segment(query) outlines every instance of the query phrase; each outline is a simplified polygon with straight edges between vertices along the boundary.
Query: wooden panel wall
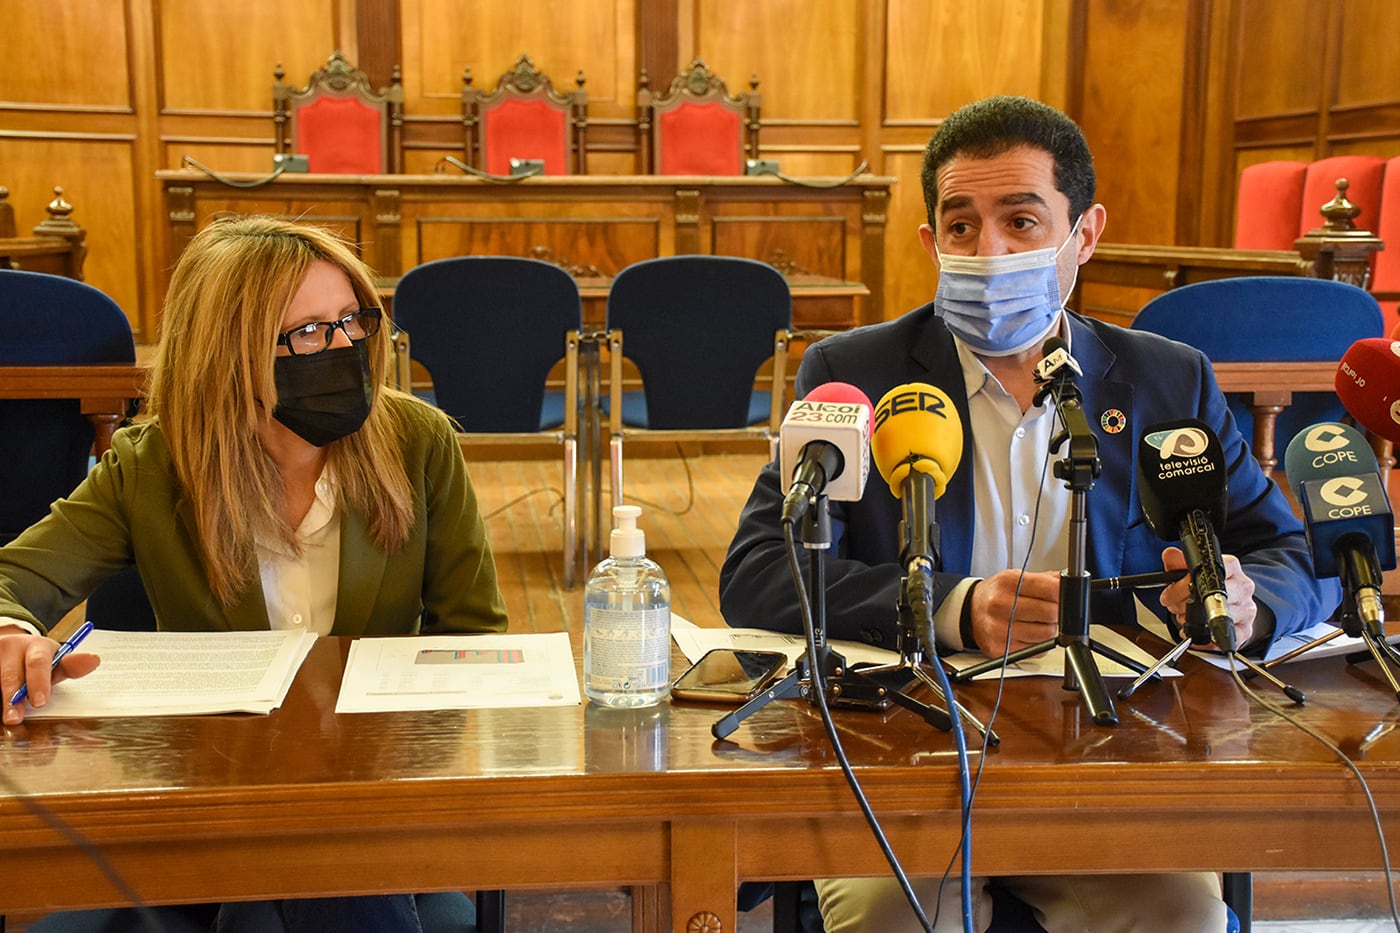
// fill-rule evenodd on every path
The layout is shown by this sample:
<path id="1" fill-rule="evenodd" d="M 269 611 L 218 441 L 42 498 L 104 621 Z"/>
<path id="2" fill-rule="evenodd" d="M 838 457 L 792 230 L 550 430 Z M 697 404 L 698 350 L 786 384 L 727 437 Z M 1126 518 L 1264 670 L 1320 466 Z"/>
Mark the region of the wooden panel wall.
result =
<path id="1" fill-rule="evenodd" d="M 578 0 L 541 17 L 514 0 L 247 0 L 236 5 L 162 0 L 50 0 L 7 5 L 7 45 L 25 52 L 0 59 L 0 183 L 10 188 L 21 228 L 39 222 L 54 185 L 62 185 L 89 233 L 88 280 L 112 294 L 142 330 L 152 329 L 157 271 L 149 239 L 165 227 L 153 174 L 190 156 L 217 170 L 271 170 L 271 70 L 281 61 L 289 81 L 299 83 L 339 46 L 381 86 L 399 64 L 406 94 L 405 163 L 409 172 L 432 172 L 446 155 L 460 155 L 459 95 L 464 67 L 489 88 L 522 51 L 563 87 L 582 68 L 590 97 L 589 166 L 594 173 L 628 174 L 636 169 L 634 103 L 638 72 L 645 67 L 656 87 L 698 55 L 737 89 L 757 74 L 763 99 L 762 147 L 790 175 L 844 175 L 865 160 L 873 172 L 900 178 L 888 210 L 886 318 L 928 300 L 936 278 L 914 235 L 925 214 L 917 179 L 921 148 L 942 117 L 965 101 L 995 93 L 1023 93 L 1065 108 L 1082 123 L 1095 149 L 1110 241 L 1227 245 L 1233 228 L 1233 191 L 1240 169 L 1254 161 L 1360 152 L 1400 155 L 1400 37 L 1394 0 L 894 0 Z"/>

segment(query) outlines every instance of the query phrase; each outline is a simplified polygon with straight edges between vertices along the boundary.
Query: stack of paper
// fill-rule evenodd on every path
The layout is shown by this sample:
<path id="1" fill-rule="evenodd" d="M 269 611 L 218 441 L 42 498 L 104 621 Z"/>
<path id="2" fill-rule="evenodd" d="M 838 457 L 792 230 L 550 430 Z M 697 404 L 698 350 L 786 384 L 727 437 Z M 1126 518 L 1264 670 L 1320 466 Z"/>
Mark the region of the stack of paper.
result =
<path id="1" fill-rule="evenodd" d="M 56 684 L 45 707 L 26 711 L 26 718 L 95 718 L 245 712 L 267 714 L 281 705 L 316 635 L 294 631 L 182 633 L 172 632 L 126 632 L 95 630 L 81 644 L 79 652 L 99 654 L 102 664 L 88 676 Z"/>

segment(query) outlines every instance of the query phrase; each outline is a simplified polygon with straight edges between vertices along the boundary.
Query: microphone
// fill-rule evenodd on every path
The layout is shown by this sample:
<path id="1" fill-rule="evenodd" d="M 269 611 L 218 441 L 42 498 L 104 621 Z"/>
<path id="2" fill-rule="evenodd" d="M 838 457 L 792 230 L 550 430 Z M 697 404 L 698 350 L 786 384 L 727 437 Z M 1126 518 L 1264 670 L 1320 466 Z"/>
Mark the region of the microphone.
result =
<path id="1" fill-rule="evenodd" d="M 1284 458 L 1289 483 L 1303 509 L 1306 532 L 1317 577 L 1339 577 L 1353 599 L 1361 621 L 1373 632 L 1379 632 L 1385 619 L 1381 599 L 1382 571 L 1397 567 L 1392 512 L 1373 451 L 1361 433 L 1346 424 L 1328 422 L 1306 428 L 1290 441 Z"/>
<path id="2" fill-rule="evenodd" d="M 899 385 L 887 392 L 876 405 L 871 447 L 877 470 L 903 505 L 900 526 L 902 545 L 900 558 L 905 570 L 905 598 L 928 645 L 935 645 L 933 630 L 932 575 L 938 563 L 938 546 L 933 503 L 947 489 L 947 483 L 959 465 L 963 444 L 963 427 L 952 400 L 942 390 L 922 382 Z"/>
<path id="3" fill-rule="evenodd" d="M 780 427 L 782 491 L 786 494 L 781 518 L 785 524 L 794 523 L 803 515 L 812 500 L 823 494 L 836 501 L 857 501 L 862 497 L 870 468 L 870 400 L 860 389 L 847 383 L 831 382 L 816 387 L 803 399 L 791 405 Z"/>
<path id="4" fill-rule="evenodd" d="M 1037 384 L 1049 382 L 1058 375 L 1069 378 L 1071 374 L 1082 377 L 1083 373 L 1079 365 L 1069 353 L 1066 342 L 1060 336 L 1052 336 L 1045 341 L 1042 347 L 1042 359 L 1033 369 L 1033 376 Z"/>
<path id="5" fill-rule="evenodd" d="M 1353 343 L 1340 362 L 1334 383 L 1336 392 L 1348 413 L 1373 434 L 1400 445 L 1400 342 L 1382 338 L 1367 338 Z"/>
<path id="6" fill-rule="evenodd" d="M 1205 612 L 1205 630 L 1192 621 L 1193 612 L 1187 612 L 1187 633 L 1193 643 L 1204 644 L 1209 638 L 1226 654 L 1234 653 L 1237 647 L 1225 583 L 1225 572 L 1215 529 L 1224 523 L 1228 488 L 1223 450 L 1217 437 L 1206 424 L 1193 418 L 1149 425 L 1139 442 L 1138 471 L 1140 504 L 1149 527 L 1164 541 L 1180 540 L 1195 595 Z"/>

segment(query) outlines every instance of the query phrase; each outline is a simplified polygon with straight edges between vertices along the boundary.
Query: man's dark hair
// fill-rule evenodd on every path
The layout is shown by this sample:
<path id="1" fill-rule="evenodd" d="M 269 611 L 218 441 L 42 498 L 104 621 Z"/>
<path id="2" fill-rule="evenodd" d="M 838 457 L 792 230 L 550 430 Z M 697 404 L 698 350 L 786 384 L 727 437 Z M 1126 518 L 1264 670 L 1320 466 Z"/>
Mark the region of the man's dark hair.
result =
<path id="1" fill-rule="evenodd" d="M 1056 187 L 1069 199 L 1071 223 L 1093 204 L 1096 184 L 1092 155 L 1080 127 L 1065 114 L 1043 103 L 1022 97 L 996 96 L 968 104 L 948 116 L 933 135 L 924 151 L 921 178 L 929 224 L 936 227 L 935 212 L 938 199 L 936 172 L 953 157 L 992 158 L 1021 146 L 1028 146 L 1048 152 L 1053 158 Z"/>

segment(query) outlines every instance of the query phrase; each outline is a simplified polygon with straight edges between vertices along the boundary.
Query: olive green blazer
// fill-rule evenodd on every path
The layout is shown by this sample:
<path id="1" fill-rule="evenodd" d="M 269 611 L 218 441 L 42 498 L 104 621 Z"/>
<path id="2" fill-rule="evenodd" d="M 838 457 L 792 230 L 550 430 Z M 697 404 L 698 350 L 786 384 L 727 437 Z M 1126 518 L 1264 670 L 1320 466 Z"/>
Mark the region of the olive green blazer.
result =
<path id="1" fill-rule="evenodd" d="M 191 510 L 176 481 L 168 448 L 158 421 L 117 431 L 110 449 L 71 496 L 54 503 L 49 514 L 0 550 L 0 616 L 24 619 L 46 631 L 113 572 L 134 563 L 138 567 L 161 631 L 223 631 L 268 629 L 267 610 L 257 573 L 232 605 L 222 606 L 210 592 L 198 549 Z M 414 523 L 408 539 L 395 553 L 386 553 L 371 540 L 364 516 L 348 510 L 342 514 L 337 612 L 332 634 L 346 636 L 505 631 L 507 618 L 484 525 L 461 451 L 450 423 L 443 413 L 415 401 L 385 394 L 378 403 L 404 407 L 408 426 L 401 450 L 413 493 Z"/>

